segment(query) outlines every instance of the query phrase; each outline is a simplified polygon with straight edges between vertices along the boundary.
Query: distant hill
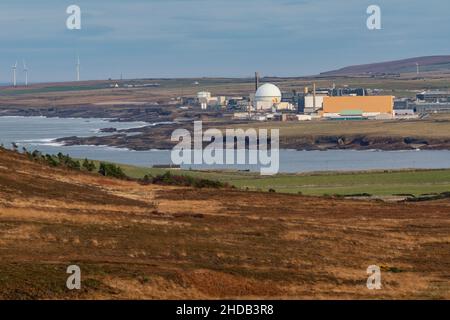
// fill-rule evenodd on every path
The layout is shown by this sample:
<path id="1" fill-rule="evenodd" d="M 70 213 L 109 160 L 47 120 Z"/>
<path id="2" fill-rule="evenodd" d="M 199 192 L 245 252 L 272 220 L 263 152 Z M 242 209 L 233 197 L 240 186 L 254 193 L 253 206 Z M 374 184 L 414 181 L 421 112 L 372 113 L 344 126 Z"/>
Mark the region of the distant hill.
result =
<path id="1" fill-rule="evenodd" d="M 331 76 L 342 75 L 346 76 L 355 75 L 380 74 L 388 74 L 407 73 L 416 72 L 416 63 L 419 63 L 421 72 L 440 71 L 450 71 L 450 55 L 445 56 L 432 56 L 411 58 L 407 59 L 377 63 L 360 65 L 350 66 L 340 69 L 322 73 L 321 75 Z"/>

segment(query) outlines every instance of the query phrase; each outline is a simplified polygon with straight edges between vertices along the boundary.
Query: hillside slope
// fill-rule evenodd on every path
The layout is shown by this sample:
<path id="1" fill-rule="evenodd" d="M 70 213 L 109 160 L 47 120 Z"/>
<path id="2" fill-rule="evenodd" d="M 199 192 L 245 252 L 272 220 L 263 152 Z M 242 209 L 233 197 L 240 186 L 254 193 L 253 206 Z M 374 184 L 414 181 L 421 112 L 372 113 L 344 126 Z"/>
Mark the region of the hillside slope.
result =
<path id="1" fill-rule="evenodd" d="M 400 60 L 377 63 L 358 65 L 350 66 L 340 69 L 322 73 L 323 76 L 338 76 L 336 75 L 344 76 L 387 73 L 385 74 L 394 73 L 407 73 L 416 72 L 417 68 L 416 64 L 419 63 L 420 69 L 421 72 L 440 71 L 450 71 L 450 55 L 446 56 L 435 56 L 419 57 Z"/>
<path id="2" fill-rule="evenodd" d="M 415 204 L 394 204 L 224 190 L 208 190 L 155 186 L 143 186 L 131 181 L 112 180 L 95 175 L 50 168 L 27 160 L 24 156 L 0 149 L 0 299 L 123 299 L 270 298 L 407 298 L 450 298 L 448 278 L 450 243 L 450 202 L 444 201 Z M 374 263 L 383 267 L 383 290 L 371 291 L 366 288 L 366 268 Z M 80 266 L 82 273 L 82 288 L 78 292 L 66 289 L 66 267 L 72 264 Z"/>

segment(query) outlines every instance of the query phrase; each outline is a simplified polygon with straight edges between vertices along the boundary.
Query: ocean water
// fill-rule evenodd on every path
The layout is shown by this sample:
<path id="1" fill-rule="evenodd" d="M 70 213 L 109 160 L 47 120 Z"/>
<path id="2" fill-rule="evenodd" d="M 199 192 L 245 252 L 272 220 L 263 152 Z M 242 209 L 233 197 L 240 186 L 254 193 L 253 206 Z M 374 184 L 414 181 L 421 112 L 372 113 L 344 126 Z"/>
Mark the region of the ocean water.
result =
<path id="1" fill-rule="evenodd" d="M 144 126 L 150 124 L 142 122 L 111 122 L 105 119 L 56 118 L 34 117 L 0 117 L 0 143 L 9 148 L 13 142 L 30 150 L 38 150 L 44 153 L 55 154 L 61 152 L 77 158 L 86 158 L 142 166 L 147 166 L 171 164 L 171 150 L 161 150 L 135 151 L 105 146 L 64 146 L 53 141 L 57 138 L 72 136 L 77 136 L 81 137 L 107 135 L 111 133 L 100 133 L 100 129 L 112 127 L 119 129 L 126 129 Z M 327 171 L 344 171 L 390 169 L 402 169 L 417 168 L 427 169 L 450 168 L 450 151 L 363 151 L 345 150 L 311 151 L 280 150 L 280 172 L 285 173 Z M 259 171 L 259 166 L 255 165 L 187 165 L 183 168 L 204 169 L 223 169 Z"/>

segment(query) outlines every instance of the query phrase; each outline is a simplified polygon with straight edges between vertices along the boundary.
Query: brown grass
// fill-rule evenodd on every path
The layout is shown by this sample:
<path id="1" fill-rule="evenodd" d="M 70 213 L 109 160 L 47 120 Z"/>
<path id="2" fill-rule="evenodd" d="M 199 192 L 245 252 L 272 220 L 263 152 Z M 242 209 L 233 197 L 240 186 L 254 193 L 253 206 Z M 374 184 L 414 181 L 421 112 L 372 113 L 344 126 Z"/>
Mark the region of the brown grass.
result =
<path id="1" fill-rule="evenodd" d="M 230 298 L 255 299 L 301 299 L 312 298 L 363 299 L 367 298 L 396 299 L 450 299 L 448 275 L 450 244 L 450 201 L 441 201 L 412 204 L 345 200 L 225 190 L 212 190 L 139 185 L 135 182 L 112 180 L 92 175 L 44 167 L 10 152 L 0 151 L 0 299 L 207 299 Z M 69 264 L 78 264 L 82 270 L 82 290 L 74 292 L 65 289 L 66 269 Z M 373 263 L 382 266 L 383 290 L 371 291 L 366 288 L 366 268 Z"/>

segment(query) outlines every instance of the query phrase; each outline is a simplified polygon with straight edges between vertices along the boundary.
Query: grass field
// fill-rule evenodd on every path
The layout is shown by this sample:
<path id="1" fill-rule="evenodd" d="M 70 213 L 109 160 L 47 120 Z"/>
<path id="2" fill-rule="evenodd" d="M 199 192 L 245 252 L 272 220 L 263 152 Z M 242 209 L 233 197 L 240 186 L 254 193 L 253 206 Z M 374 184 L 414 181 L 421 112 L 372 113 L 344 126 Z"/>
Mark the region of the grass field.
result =
<path id="1" fill-rule="evenodd" d="M 264 177 L 253 177 L 249 179 L 230 180 L 229 182 L 239 188 L 249 188 L 253 190 L 267 190 L 272 189 L 278 192 L 287 193 L 300 193 L 310 195 L 351 195 L 365 193 L 377 196 L 383 196 L 403 194 L 412 194 L 417 195 L 450 191 L 450 170 L 437 170 L 435 171 L 393 172 L 351 173 L 342 173 L 295 176 L 289 175 L 282 175 L 270 178 Z"/>
<path id="2" fill-rule="evenodd" d="M 450 122 L 447 115 L 440 115 L 424 120 L 396 121 L 355 121 L 350 124 L 345 121 L 312 121 L 299 123 L 297 122 L 276 122 L 254 123 L 236 125 L 233 127 L 246 129 L 250 127 L 257 129 L 280 129 L 280 137 L 287 138 L 292 138 L 304 136 L 338 136 L 342 135 L 349 136 L 361 135 L 366 136 L 393 137 L 411 137 L 434 138 L 449 138 Z"/>
<path id="3" fill-rule="evenodd" d="M 91 90 L 98 90 L 108 88 L 104 85 L 100 84 L 99 85 L 85 86 L 48 86 L 43 88 L 21 89 L 22 90 L 12 89 L 0 91 L 0 95 L 6 96 L 10 95 L 14 96 L 16 95 L 39 94 L 51 93 L 80 91 Z"/>
<path id="4" fill-rule="evenodd" d="M 209 91 L 214 95 L 242 95 L 246 96 L 254 90 L 254 79 L 250 78 L 208 78 L 186 79 L 156 79 L 114 80 L 105 80 L 61 83 L 50 83 L 32 84 L 28 87 L 20 87 L 15 88 L 7 87 L 0 88 L 0 105 L 7 106 L 13 106 L 44 107 L 56 99 L 58 102 L 57 107 L 63 107 L 67 105 L 92 104 L 105 99 L 123 101 L 138 101 L 151 102 L 170 99 L 179 96 L 193 96 L 199 91 Z M 334 84 L 339 87 L 347 86 L 352 87 L 375 88 L 383 90 L 383 94 L 390 94 L 400 97 L 414 97 L 417 91 L 429 89 L 441 89 L 450 87 L 450 79 L 448 74 L 440 73 L 428 73 L 423 75 L 425 79 L 414 79 L 414 75 L 405 74 L 403 78 L 393 78 L 389 79 L 364 77 L 314 77 L 292 78 L 262 78 L 260 82 L 270 82 L 279 86 L 282 91 L 289 92 L 293 90 L 302 91 L 304 87 L 311 87 L 313 82 L 319 87 L 330 87 Z M 150 82 L 160 84 L 160 87 L 140 88 L 129 88 L 111 89 L 110 85 L 115 83 L 126 84 L 141 84 Z M 194 82 L 199 82 L 198 86 Z M 99 100 L 99 96 L 104 98 Z"/>
<path id="5" fill-rule="evenodd" d="M 171 170 L 175 173 L 226 182 L 240 189 L 247 189 L 255 191 L 268 191 L 272 189 L 280 193 L 301 193 L 305 195 L 352 195 L 365 193 L 377 196 L 386 196 L 404 194 L 420 195 L 446 192 L 450 192 L 450 170 L 420 170 L 388 171 L 330 173 L 298 174 L 282 174 L 271 177 L 261 176 L 255 173 L 242 172 Z M 141 178 L 147 174 L 155 176 L 164 173 L 168 169 L 145 168 L 126 165 L 120 165 L 128 176 L 135 178 Z"/>

